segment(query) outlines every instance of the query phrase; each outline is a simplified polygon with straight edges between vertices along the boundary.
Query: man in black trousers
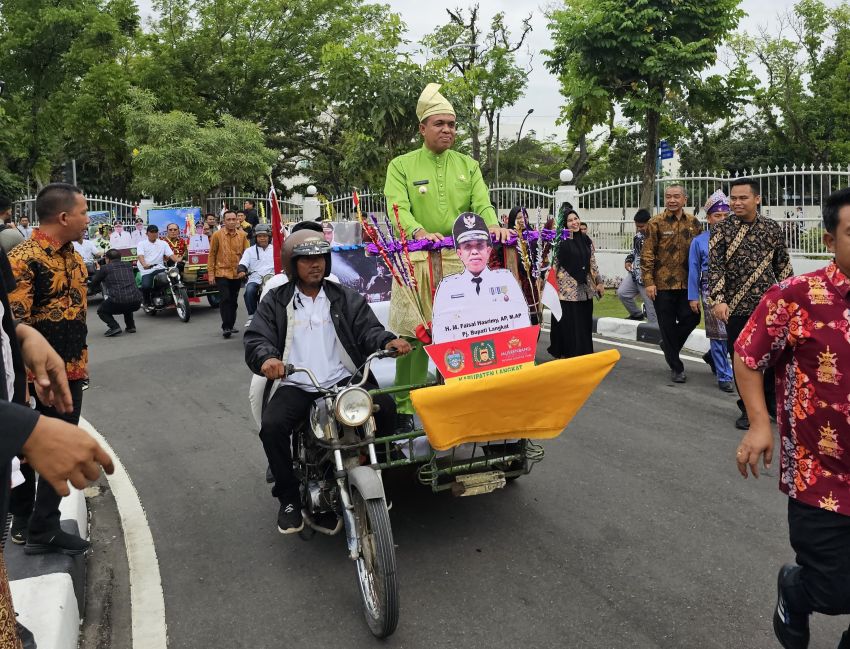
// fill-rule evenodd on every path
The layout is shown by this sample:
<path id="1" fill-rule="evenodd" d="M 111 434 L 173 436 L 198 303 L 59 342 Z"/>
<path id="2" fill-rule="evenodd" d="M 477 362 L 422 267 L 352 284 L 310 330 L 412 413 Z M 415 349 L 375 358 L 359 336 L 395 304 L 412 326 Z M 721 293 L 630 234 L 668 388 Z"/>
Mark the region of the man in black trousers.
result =
<path id="1" fill-rule="evenodd" d="M 793 274 L 792 266 L 781 226 L 775 221 L 759 214 L 760 194 L 758 182 L 747 178 L 739 178 L 730 183 L 729 199 L 732 213 L 728 218 L 712 227 L 709 244 L 709 294 L 714 315 L 726 324 L 728 350 L 733 357 L 735 342 L 761 299 L 771 286 Z M 773 368 L 765 369 L 764 391 L 770 413 L 775 413 L 776 403 Z M 738 403 L 741 413 L 734 426 L 742 430 L 750 428 L 748 414 L 743 400 L 739 398 Z"/>
<path id="2" fill-rule="evenodd" d="M 99 269 L 91 279 L 92 288 L 96 289 L 102 283 L 105 289 L 105 297 L 97 311 L 97 315 L 109 327 L 104 336 L 110 337 L 121 334 L 122 330 L 114 316 L 123 315 L 127 333 L 136 333 L 134 317 L 134 312 L 139 310 L 141 303 L 141 293 L 136 285 L 133 268 L 130 262 L 122 260 L 120 252 L 114 249 L 109 249 L 104 256 L 106 265 Z"/>
<path id="3" fill-rule="evenodd" d="M 688 337 L 700 322 L 700 315 L 692 311 L 689 305 L 687 291 L 689 249 L 691 241 L 702 232 L 702 226 L 694 216 L 683 211 L 687 201 L 685 189 L 680 185 L 670 185 L 665 190 L 665 210 L 651 219 L 647 225 L 641 260 L 641 271 L 647 297 L 652 300 L 656 311 L 665 359 L 670 368 L 672 381 L 676 383 L 686 383 L 686 377 L 680 353 Z"/>

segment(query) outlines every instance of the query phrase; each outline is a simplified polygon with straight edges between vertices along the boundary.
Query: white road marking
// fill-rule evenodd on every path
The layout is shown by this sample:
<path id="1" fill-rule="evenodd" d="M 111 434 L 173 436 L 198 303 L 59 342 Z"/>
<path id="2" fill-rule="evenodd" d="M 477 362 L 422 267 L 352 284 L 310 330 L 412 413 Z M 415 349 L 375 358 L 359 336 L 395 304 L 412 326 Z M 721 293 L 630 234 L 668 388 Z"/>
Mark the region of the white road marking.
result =
<path id="1" fill-rule="evenodd" d="M 662 351 L 646 347 L 618 342 L 610 339 L 598 337 L 593 337 L 594 341 L 604 344 L 616 346 L 659 355 L 664 355 Z M 680 354 L 680 359 L 703 364 L 706 362 L 701 358 Z"/>
<path id="2" fill-rule="evenodd" d="M 115 498 L 122 525 L 129 568 L 132 628 L 132 649 L 167 649 L 167 637 L 164 600 L 159 566 L 151 531 L 138 494 L 125 468 L 105 438 L 85 419 L 81 418 L 79 425 L 95 438 L 113 459 L 115 470 L 112 476 L 106 476 Z"/>

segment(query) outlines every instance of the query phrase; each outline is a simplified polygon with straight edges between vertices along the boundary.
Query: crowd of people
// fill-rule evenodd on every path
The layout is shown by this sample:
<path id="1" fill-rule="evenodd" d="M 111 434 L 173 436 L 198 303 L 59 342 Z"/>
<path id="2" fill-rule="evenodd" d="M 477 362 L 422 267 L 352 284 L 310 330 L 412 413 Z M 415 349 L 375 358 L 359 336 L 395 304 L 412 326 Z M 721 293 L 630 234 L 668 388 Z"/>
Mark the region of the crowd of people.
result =
<path id="1" fill-rule="evenodd" d="M 112 463 L 95 441 L 77 426 L 88 376 L 87 277 L 107 294 L 97 311 L 111 337 L 123 332 L 114 316 L 122 315 L 126 333 L 135 332 L 134 313 L 149 300 L 155 277 L 170 263 L 183 263 L 188 249 L 207 250 L 209 275 L 219 292 L 222 337 L 234 335 L 241 285 L 249 318 L 244 338 L 246 362 L 259 381 L 267 382 L 259 412 L 260 438 L 268 458 L 280 532 L 288 535 L 303 528 L 291 454 L 291 432 L 316 395 L 301 378 L 285 376 L 287 362 L 309 368 L 325 387 L 347 381 L 367 354 L 382 348 L 397 351 L 396 385 L 424 384 L 428 363 L 418 325 L 432 314 L 434 255 L 410 254 L 421 311 L 413 314 L 409 298 L 393 283 L 389 331 L 379 323 L 362 295 L 331 280 L 330 255 L 335 231 L 318 223 L 302 223 L 286 238 L 282 258 L 285 275 L 276 275 L 270 227 L 261 222 L 250 200 L 241 211 L 225 208 L 220 216 L 206 214 L 192 242 L 172 223 L 164 233 L 140 220 L 130 233 L 115 223 L 89 242 L 86 201 L 78 187 L 59 183 L 44 186 L 36 199 L 37 229 L 24 222 L 0 228 L 0 315 L 2 319 L 0 405 L 5 430 L 0 450 L 0 521 L 7 510 L 12 514 L 10 538 L 28 553 L 85 553 L 90 543 L 59 528 L 58 505 L 70 482 L 80 487 Z M 631 318 L 657 324 L 672 383 L 687 382 L 681 350 L 703 315 L 711 350 L 703 358 L 716 374 L 719 390 L 739 393 L 737 427 L 745 431 L 735 458 L 740 474 L 758 476 L 758 461 L 770 465 L 773 455 L 772 419 L 780 429 L 781 488 L 789 497 L 787 520 L 797 563 L 780 569 L 773 630 L 786 649 L 806 648 L 810 613 L 850 614 L 850 568 L 844 558 L 850 543 L 850 466 L 848 460 L 850 340 L 850 189 L 834 193 L 824 203 L 824 243 L 835 258 L 820 271 L 794 277 L 783 227 L 761 214 L 758 182 L 743 177 L 730 182 L 728 196 L 718 189 L 705 205 L 708 228 L 684 209 L 689 197 L 680 184 L 666 187 L 664 211 L 654 216 L 643 210 L 634 215 L 636 234 L 624 265 L 627 275 L 617 291 Z M 489 242 L 505 243 L 514 232 L 500 224 L 476 162 L 452 149 L 456 133 L 455 112 L 436 84 L 428 84 L 416 107 L 423 146 L 390 162 L 385 189 L 387 203 L 399 206 L 399 222 L 412 239 L 438 241 L 451 234 L 459 213 L 469 213 L 470 228 Z M 549 353 L 559 359 L 592 353 L 592 302 L 604 292 L 594 246 L 573 205 L 560 208 L 554 228 L 566 234 L 554 242 L 552 258 L 562 316 L 552 322 Z M 382 398 L 376 424 L 380 435 L 413 431 L 415 414 L 408 393 Z M 482 278 L 464 268 L 454 249 L 444 247 L 438 255 L 440 277 L 457 273 L 458 293 L 481 294 Z M 27 635 L 14 621 L 0 553 L 0 641 Z M 136 247 L 141 286 L 137 287 L 132 264 L 121 257 L 122 247 Z M 23 486 L 10 491 L 12 471 L 22 474 Z M 10 217 L 10 204 L 0 198 L 0 217 Z M 850 630 L 839 647 L 850 649 Z M 467 245 L 487 248 L 471 238 Z M 645 312 L 634 301 L 640 294 Z"/>

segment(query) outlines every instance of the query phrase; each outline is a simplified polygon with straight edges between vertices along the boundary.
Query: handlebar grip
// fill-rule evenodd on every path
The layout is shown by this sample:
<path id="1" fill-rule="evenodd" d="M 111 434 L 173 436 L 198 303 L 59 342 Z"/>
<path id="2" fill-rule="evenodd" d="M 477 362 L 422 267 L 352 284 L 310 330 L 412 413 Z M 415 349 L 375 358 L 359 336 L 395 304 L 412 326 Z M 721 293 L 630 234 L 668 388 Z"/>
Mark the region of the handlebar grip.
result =
<path id="1" fill-rule="evenodd" d="M 295 366 L 291 364 L 286 364 L 284 368 L 285 373 L 284 376 L 289 376 L 293 373 L 295 372 Z"/>
<path id="2" fill-rule="evenodd" d="M 394 349 L 390 349 L 388 350 L 383 350 L 380 355 L 379 357 L 382 358 L 394 358 L 398 357 L 398 351 Z"/>

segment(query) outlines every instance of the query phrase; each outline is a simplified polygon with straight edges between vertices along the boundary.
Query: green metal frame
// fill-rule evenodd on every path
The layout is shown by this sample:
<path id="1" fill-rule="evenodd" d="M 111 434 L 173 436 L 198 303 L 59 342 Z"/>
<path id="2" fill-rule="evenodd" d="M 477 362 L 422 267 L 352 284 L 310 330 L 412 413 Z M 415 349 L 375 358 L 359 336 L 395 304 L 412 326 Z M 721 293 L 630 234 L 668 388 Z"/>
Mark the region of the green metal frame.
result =
<path id="1" fill-rule="evenodd" d="M 464 459 L 456 457 L 457 447 L 453 449 L 450 455 L 439 455 L 432 448 L 427 455 L 414 456 L 414 440 L 427 436 L 423 428 L 409 432 L 374 438 L 374 443 L 379 455 L 383 457 L 376 466 L 381 470 L 407 466 L 418 465 L 417 478 L 424 485 L 430 486 L 434 492 L 452 490 L 454 482 L 454 476 L 496 470 L 502 471 L 507 480 L 529 473 L 535 464 L 543 459 L 545 452 L 542 446 L 529 439 L 519 439 L 515 442 L 499 442 L 472 443 L 471 457 Z M 371 395 L 392 394 L 437 385 L 436 381 L 409 386 L 397 386 L 369 391 Z M 407 455 L 402 451 L 406 443 Z"/>

